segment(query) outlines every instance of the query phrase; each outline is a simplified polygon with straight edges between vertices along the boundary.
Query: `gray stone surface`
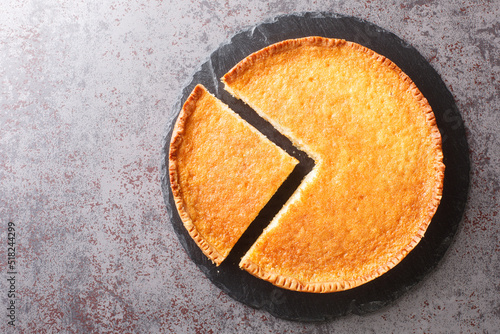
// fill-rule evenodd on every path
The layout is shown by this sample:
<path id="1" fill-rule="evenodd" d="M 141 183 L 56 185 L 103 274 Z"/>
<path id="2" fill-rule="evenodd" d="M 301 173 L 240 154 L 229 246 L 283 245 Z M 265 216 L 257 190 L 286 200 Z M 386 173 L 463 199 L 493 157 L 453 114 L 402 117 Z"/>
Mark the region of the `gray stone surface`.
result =
<path id="1" fill-rule="evenodd" d="M 402 3 L 377 0 L 366 2 L 336 1 L 170 1 L 126 0 L 122 1 L 6 0 L 0 7 L 0 235 L 0 319 L 0 332 L 93 333 L 107 332 L 168 333 L 333 333 L 371 332 L 382 333 L 496 333 L 500 327 L 500 150 L 499 145 L 500 106 L 500 3 L 496 1 L 406 1 Z M 160 188 L 159 171 L 163 130 L 173 117 L 173 105 L 190 77 L 211 52 L 235 33 L 276 15 L 304 11 L 328 11 L 359 17 L 388 29 L 418 49 L 440 74 L 454 96 L 466 126 L 471 158 L 471 186 L 465 215 L 455 239 L 441 263 L 428 277 L 391 306 L 364 316 L 350 316 L 319 324 L 287 322 L 234 301 L 209 282 L 183 251 L 168 220 Z M 7 324 L 8 289 L 7 242 L 9 221 L 16 223 L 16 328 Z"/>

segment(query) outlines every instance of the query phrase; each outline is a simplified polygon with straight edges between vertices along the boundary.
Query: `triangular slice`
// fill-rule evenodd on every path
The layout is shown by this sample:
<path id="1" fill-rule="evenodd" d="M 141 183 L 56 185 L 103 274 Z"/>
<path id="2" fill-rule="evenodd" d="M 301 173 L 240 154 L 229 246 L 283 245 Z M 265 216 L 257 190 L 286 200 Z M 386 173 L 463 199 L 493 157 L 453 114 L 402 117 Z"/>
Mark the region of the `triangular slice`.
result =
<path id="1" fill-rule="evenodd" d="M 202 85 L 197 85 L 186 101 L 176 123 L 171 140 L 169 156 L 169 170 L 171 186 L 178 211 L 185 226 L 191 236 L 205 254 L 218 265 L 225 259 L 239 238 L 299 162 L 273 143 L 212 95 Z"/>
<path id="2" fill-rule="evenodd" d="M 289 40 L 272 45 L 245 58 L 223 77 L 227 91 L 248 104 L 258 113 L 291 139 L 293 143 L 315 159 L 316 165 L 295 193 L 240 262 L 240 266 L 254 275 L 281 287 L 298 291 L 327 292 L 349 289 L 378 277 L 400 262 L 422 238 L 440 202 L 444 173 L 441 139 L 431 107 L 410 78 L 388 59 L 360 45 L 342 40 L 311 37 L 295 40 Z"/>

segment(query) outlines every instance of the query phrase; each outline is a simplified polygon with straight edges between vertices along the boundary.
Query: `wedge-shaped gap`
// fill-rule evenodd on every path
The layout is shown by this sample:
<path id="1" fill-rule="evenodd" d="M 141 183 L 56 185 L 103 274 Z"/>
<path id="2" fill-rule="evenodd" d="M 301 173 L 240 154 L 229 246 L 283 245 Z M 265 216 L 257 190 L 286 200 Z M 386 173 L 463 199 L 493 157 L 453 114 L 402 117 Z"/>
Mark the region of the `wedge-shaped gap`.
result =
<path id="1" fill-rule="evenodd" d="M 249 249 L 270 223 L 273 218 L 277 214 L 300 185 L 307 174 L 311 172 L 315 165 L 314 160 L 304 152 L 295 147 L 289 139 L 274 128 L 271 124 L 261 117 L 251 108 L 243 102 L 233 97 L 228 92 L 220 92 L 220 99 L 245 120 L 293 157 L 295 157 L 299 162 L 292 172 L 255 219 L 250 225 L 232 249 L 222 265 L 239 265 L 240 259 Z"/>

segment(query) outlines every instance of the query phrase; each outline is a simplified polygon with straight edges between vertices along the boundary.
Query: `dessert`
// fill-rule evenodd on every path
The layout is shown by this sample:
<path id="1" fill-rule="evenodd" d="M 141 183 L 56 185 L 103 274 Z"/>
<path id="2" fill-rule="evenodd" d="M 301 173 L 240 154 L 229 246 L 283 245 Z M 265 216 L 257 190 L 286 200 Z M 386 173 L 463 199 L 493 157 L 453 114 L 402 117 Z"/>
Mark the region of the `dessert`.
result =
<path id="1" fill-rule="evenodd" d="M 185 227 L 193 239 L 205 254 L 218 265 L 225 259 L 236 242 L 294 168 L 298 161 L 273 143 L 212 95 L 202 85 L 197 85 L 185 103 L 175 125 L 170 145 L 169 158 L 169 171 L 171 186 L 176 206 Z"/>
<path id="2" fill-rule="evenodd" d="M 317 37 L 309 37 L 276 43 L 247 57 L 230 70 L 223 78 L 226 90 L 246 103 L 316 161 L 315 167 L 240 262 L 240 267 L 260 278 L 287 289 L 312 292 L 333 292 L 352 288 L 379 277 L 400 262 L 421 240 L 440 202 L 443 184 L 444 168 L 440 134 L 430 105 L 409 77 L 388 59 L 358 44 L 342 40 Z"/>

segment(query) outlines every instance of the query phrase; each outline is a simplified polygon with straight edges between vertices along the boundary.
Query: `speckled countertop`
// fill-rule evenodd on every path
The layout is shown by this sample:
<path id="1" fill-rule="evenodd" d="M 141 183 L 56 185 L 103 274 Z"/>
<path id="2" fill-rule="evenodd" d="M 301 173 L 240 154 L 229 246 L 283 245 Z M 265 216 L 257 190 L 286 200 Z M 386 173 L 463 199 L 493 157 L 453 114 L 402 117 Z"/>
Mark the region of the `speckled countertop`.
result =
<path id="1" fill-rule="evenodd" d="M 500 134 L 500 21 L 500 1 L 405 1 L 401 3 L 376 0 L 367 2 L 335 1 L 194 1 L 128 0 L 122 1 L 8 0 L 0 5 L 0 309 L 0 332 L 39 333 L 361 333 L 496 333 L 500 327 Z M 471 159 L 471 185 L 465 213 L 454 241 L 439 265 L 424 280 L 391 305 L 365 316 L 352 315 L 322 323 L 288 322 L 236 302 L 215 287 L 191 261 L 177 239 L 167 215 L 160 186 L 161 142 L 166 125 L 172 120 L 175 101 L 191 76 L 208 55 L 235 33 L 277 15 L 306 11 L 334 12 L 364 19 L 392 32 L 415 47 L 439 73 L 453 95 L 464 120 Z M 8 222 L 15 230 L 15 268 L 8 267 Z M 15 327 L 9 325 L 9 292 L 15 289 Z"/>

